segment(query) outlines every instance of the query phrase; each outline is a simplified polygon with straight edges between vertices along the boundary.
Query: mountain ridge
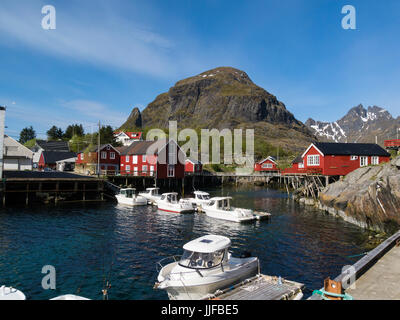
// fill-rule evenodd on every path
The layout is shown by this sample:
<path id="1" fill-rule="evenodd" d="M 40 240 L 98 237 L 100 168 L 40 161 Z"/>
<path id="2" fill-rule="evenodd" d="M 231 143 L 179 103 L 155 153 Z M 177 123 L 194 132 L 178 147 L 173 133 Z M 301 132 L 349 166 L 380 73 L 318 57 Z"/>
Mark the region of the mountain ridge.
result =
<path id="1" fill-rule="evenodd" d="M 177 120 L 179 128 L 208 129 L 214 128 L 219 129 L 227 128 L 232 129 L 238 128 L 247 129 L 254 128 L 256 137 L 276 147 L 285 148 L 294 152 L 299 151 L 315 139 L 311 132 L 301 121 L 297 120 L 294 116 L 277 97 L 255 84 L 244 71 L 230 67 L 219 67 L 201 73 L 197 75 L 180 80 L 166 92 L 160 94 L 140 112 L 134 111 L 120 129 L 129 129 L 140 122 L 142 128 L 156 127 L 162 129 L 168 127 L 169 120 Z M 294 138 L 297 143 L 292 143 Z"/>
<path id="2" fill-rule="evenodd" d="M 379 144 L 383 144 L 384 140 L 396 138 L 396 129 L 400 127 L 400 117 L 394 118 L 386 109 L 376 106 L 368 106 L 366 109 L 361 103 L 348 111 L 346 115 L 336 121 L 331 122 L 317 121 L 311 118 L 310 118 L 304 123 L 309 129 L 313 131 L 314 135 L 323 141 L 344 142 L 374 142 L 378 141 Z"/>

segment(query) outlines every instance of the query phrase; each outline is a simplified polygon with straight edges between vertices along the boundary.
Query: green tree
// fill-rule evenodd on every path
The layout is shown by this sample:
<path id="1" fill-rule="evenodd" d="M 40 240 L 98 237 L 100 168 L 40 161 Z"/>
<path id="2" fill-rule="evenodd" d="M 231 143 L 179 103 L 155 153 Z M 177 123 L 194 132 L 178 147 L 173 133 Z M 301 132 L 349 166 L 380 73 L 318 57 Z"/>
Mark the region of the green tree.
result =
<path id="1" fill-rule="evenodd" d="M 118 145 L 115 140 L 113 128 L 112 127 L 108 125 L 109 126 L 104 126 L 100 128 L 100 143 L 103 144 L 107 144 Z M 98 133 L 95 133 L 95 138 L 94 142 L 97 143 Z"/>
<path id="2" fill-rule="evenodd" d="M 20 135 L 19 142 L 22 144 L 26 143 L 28 141 L 36 138 L 36 133 L 32 126 L 28 127 L 27 127 L 21 130 Z"/>
<path id="3" fill-rule="evenodd" d="M 66 129 L 63 137 L 68 140 L 72 139 L 72 137 L 76 135 L 76 136 L 80 137 L 84 136 L 84 130 L 82 124 L 71 124 L 73 125 L 69 125 Z"/>
<path id="4" fill-rule="evenodd" d="M 63 136 L 63 131 L 62 129 L 57 127 L 53 125 L 46 133 L 47 133 L 48 140 L 57 140 L 62 138 Z"/>

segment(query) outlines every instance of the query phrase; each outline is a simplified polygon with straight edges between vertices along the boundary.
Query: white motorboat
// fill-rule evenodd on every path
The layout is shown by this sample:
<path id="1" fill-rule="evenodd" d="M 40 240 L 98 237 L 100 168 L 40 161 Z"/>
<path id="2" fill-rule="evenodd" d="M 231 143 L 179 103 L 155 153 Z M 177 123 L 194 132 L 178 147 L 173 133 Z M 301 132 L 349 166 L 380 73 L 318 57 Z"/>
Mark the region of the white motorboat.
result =
<path id="1" fill-rule="evenodd" d="M 231 197 L 214 197 L 209 200 L 207 204 L 202 204 L 202 211 L 204 211 L 206 215 L 213 218 L 231 221 L 240 223 L 254 220 L 258 219 L 252 210 L 248 209 L 237 208 L 231 207 L 230 203 Z"/>
<path id="2" fill-rule="evenodd" d="M 230 239 L 224 236 L 212 235 L 207 235 L 184 244 L 184 252 L 180 259 L 174 257 L 174 262 L 162 266 L 165 260 L 170 258 L 162 259 L 158 264 L 161 268 L 154 288 L 166 290 L 170 299 L 177 300 L 200 299 L 219 290 L 227 288 L 259 273 L 259 263 L 258 258 L 254 257 L 244 258 L 238 258 L 232 257 L 228 250 L 231 244 Z"/>
<path id="3" fill-rule="evenodd" d="M 70 294 L 65 294 L 67 295 L 63 295 L 55 297 L 49 300 L 91 300 L 89 299 L 81 296 Z"/>
<path id="4" fill-rule="evenodd" d="M 145 198 L 152 204 L 156 204 L 157 200 L 158 200 L 162 197 L 161 196 L 159 193 L 159 188 L 155 187 L 153 188 L 146 188 L 146 191 L 142 192 L 139 193 L 139 196 L 141 196 Z"/>
<path id="5" fill-rule="evenodd" d="M 120 189 L 120 193 L 116 195 L 117 200 L 119 204 L 134 206 L 147 205 L 147 199 L 135 193 L 136 189 L 132 188 L 123 188 L 125 189 Z"/>
<path id="6" fill-rule="evenodd" d="M 3 285 L 0 288 L 0 300 L 26 300 L 24 293 L 12 287 L 7 287 Z"/>
<path id="7" fill-rule="evenodd" d="M 201 208 L 203 205 L 208 203 L 210 199 L 210 197 L 209 193 L 201 191 L 194 191 L 194 198 L 189 198 L 189 200 L 193 203 L 191 204 L 195 204 L 197 208 L 201 209 Z"/>
<path id="8" fill-rule="evenodd" d="M 178 202 L 178 195 L 175 191 L 170 193 L 166 193 L 162 194 L 160 199 L 157 202 L 158 209 L 163 211 L 175 213 L 189 213 L 194 212 L 194 207 L 191 202 L 187 199 L 180 199 Z"/>

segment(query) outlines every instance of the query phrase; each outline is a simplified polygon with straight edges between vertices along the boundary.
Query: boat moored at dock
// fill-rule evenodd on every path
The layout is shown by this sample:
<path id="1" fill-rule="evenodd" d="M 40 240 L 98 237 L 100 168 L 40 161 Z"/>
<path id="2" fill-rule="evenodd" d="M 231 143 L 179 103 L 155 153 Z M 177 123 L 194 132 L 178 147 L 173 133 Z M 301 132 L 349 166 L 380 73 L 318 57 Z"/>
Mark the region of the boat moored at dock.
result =
<path id="1" fill-rule="evenodd" d="M 228 250 L 231 244 L 230 239 L 226 237 L 217 235 L 207 235 L 191 241 L 183 246 L 184 251 L 180 259 L 173 257 L 173 262 L 163 266 L 163 262 L 168 258 L 161 260 L 158 264 L 161 268 L 154 288 L 166 290 L 171 300 L 181 300 L 185 299 L 194 300 L 201 299 L 210 294 L 229 287 L 256 275 L 259 269 L 259 261 L 257 257 L 239 258 L 232 257 Z"/>
<path id="2" fill-rule="evenodd" d="M 206 215 L 213 218 L 225 220 L 235 222 L 239 222 L 239 223 L 251 221 L 258 219 L 252 210 L 248 209 L 237 208 L 231 207 L 230 202 L 232 198 L 230 197 L 215 197 L 211 198 L 207 204 L 202 205 L 201 209 L 204 211 Z"/>
<path id="3" fill-rule="evenodd" d="M 192 203 L 192 204 L 196 205 L 197 208 L 201 208 L 204 204 L 207 204 L 210 200 L 210 194 L 206 192 L 202 191 L 194 191 L 194 197 L 189 199 Z"/>
<path id="4" fill-rule="evenodd" d="M 147 199 L 141 196 L 136 194 L 136 189 L 134 188 L 125 188 L 120 190 L 120 193 L 116 195 L 117 200 L 119 204 L 134 206 L 148 205 L 147 204 Z"/>
<path id="5" fill-rule="evenodd" d="M 175 213 L 192 213 L 196 210 L 192 204 L 189 200 L 185 199 L 180 199 L 178 202 L 178 195 L 175 191 L 170 193 L 166 193 L 162 194 L 160 199 L 157 202 L 158 209 L 163 211 Z"/>
<path id="6" fill-rule="evenodd" d="M 159 199 L 160 201 L 161 196 L 159 193 L 159 188 L 155 187 L 153 188 L 146 188 L 146 191 L 140 192 L 139 195 L 147 199 L 150 204 L 156 204 Z"/>

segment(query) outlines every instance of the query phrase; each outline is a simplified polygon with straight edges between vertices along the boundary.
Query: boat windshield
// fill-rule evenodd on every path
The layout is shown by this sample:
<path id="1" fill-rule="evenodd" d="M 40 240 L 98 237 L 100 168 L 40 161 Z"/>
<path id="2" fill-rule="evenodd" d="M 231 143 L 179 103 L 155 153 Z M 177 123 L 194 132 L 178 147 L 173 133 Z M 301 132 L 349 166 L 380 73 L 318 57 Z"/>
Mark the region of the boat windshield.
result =
<path id="1" fill-rule="evenodd" d="M 220 250 L 210 253 L 202 253 L 185 250 L 179 262 L 180 266 L 196 269 L 203 269 L 212 268 L 217 266 L 221 264 L 224 258 L 225 253 L 226 249 L 222 249 L 224 250 Z"/>
<path id="2" fill-rule="evenodd" d="M 230 205 L 230 203 L 228 199 L 225 199 L 217 201 L 218 203 L 218 209 L 223 210 L 229 211 L 231 210 Z"/>
<path id="3" fill-rule="evenodd" d="M 198 194 L 197 197 L 198 199 L 203 200 L 209 200 L 210 198 L 210 196 L 208 195 L 202 195 Z"/>
<path id="4" fill-rule="evenodd" d="M 175 194 L 168 194 L 167 197 L 167 201 L 171 203 L 177 203 L 177 198 Z"/>
<path id="5" fill-rule="evenodd" d="M 132 189 L 124 189 L 126 190 L 121 190 L 120 194 L 125 196 L 127 198 L 132 198 L 134 194 L 134 190 Z"/>

